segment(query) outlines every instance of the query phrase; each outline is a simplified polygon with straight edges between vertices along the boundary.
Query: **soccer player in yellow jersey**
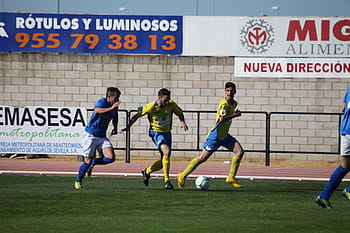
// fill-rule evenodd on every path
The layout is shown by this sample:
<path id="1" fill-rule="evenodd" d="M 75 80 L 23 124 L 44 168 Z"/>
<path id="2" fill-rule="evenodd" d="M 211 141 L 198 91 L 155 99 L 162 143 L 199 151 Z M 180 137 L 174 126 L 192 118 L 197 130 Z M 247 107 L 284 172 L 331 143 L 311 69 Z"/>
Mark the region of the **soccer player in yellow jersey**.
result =
<path id="1" fill-rule="evenodd" d="M 236 92 L 236 85 L 230 81 L 225 84 L 225 98 L 220 101 L 217 111 L 216 117 L 216 121 L 214 126 L 209 132 L 206 141 L 203 146 L 203 149 L 200 155 L 192 160 L 188 165 L 183 172 L 177 175 L 178 183 L 178 188 L 184 188 L 185 182 L 185 178 L 199 165 L 204 162 L 221 146 L 223 146 L 234 153 L 232 160 L 231 168 L 228 176 L 225 181 L 237 188 L 241 188 L 243 186 L 236 181 L 235 176 L 239 167 L 242 158 L 244 154 L 244 151 L 241 145 L 236 138 L 232 137 L 229 133 L 229 129 L 231 125 L 233 118 L 241 116 L 241 112 L 237 109 L 237 101 L 233 99 Z"/>
<path id="2" fill-rule="evenodd" d="M 186 131 L 189 129 L 185 121 L 182 109 L 172 100 L 170 98 L 170 91 L 164 88 L 159 90 L 157 100 L 149 103 L 145 106 L 139 108 L 139 112 L 131 118 L 129 126 L 121 131 L 125 131 L 132 125 L 137 121 L 137 119 L 145 115 L 148 115 L 148 119 L 150 123 L 149 135 L 152 139 L 156 146 L 157 146 L 161 156 L 161 159 L 157 161 L 149 167 L 142 170 L 143 180 L 145 185 L 148 186 L 151 173 L 159 170 L 163 168 L 164 174 L 165 189 L 173 189 L 169 176 L 170 165 L 171 147 L 172 139 L 171 135 L 172 121 L 172 117 L 173 113 L 178 116 L 181 123 L 181 127 Z"/>

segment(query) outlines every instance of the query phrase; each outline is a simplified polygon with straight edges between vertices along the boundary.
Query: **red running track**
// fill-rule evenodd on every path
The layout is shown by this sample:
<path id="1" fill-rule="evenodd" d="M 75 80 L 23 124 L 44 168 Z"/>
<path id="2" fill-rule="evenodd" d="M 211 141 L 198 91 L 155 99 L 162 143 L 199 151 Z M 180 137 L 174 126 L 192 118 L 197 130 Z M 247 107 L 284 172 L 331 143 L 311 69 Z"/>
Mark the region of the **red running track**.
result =
<path id="1" fill-rule="evenodd" d="M 327 181 L 334 168 L 302 167 L 274 167 L 241 165 L 236 178 L 241 179 L 262 179 L 285 180 L 310 180 Z M 63 175 L 76 176 L 78 170 L 82 162 L 69 162 L 47 161 L 15 160 L 0 160 L 0 174 L 29 174 L 52 175 Z M 150 165 L 150 163 L 118 163 L 120 162 L 101 166 L 95 166 L 93 172 L 93 176 L 129 176 L 136 177 L 141 176 L 140 170 Z M 226 178 L 230 168 L 229 164 L 216 165 L 210 164 L 202 164 L 188 177 L 195 177 L 199 175 L 204 175 L 210 178 Z M 170 176 L 175 178 L 177 173 L 181 172 L 186 166 L 186 164 L 178 164 L 174 163 L 171 165 Z M 162 171 L 151 174 L 154 177 L 163 176 Z M 350 181 L 350 173 L 345 177 L 344 181 Z"/>

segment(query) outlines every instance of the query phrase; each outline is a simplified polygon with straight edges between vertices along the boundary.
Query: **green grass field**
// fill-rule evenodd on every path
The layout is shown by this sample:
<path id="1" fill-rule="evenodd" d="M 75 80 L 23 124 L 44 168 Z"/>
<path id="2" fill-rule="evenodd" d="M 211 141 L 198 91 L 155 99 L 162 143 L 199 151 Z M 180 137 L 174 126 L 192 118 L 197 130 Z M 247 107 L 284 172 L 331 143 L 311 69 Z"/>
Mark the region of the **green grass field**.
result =
<path id="1" fill-rule="evenodd" d="M 324 182 L 296 181 L 279 181 L 243 180 L 244 189 L 235 189 L 226 184 L 223 180 L 211 180 L 212 184 L 209 191 L 195 190 L 193 179 L 187 181 L 185 190 L 163 190 L 162 179 L 151 179 L 149 188 L 144 186 L 141 178 L 129 178 L 95 177 L 84 179 L 84 190 L 74 190 L 73 186 L 74 178 L 63 176 L 36 176 L 0 175 L 0 233 L 48 233 L 52 232 L 59 233 L 63 232 L 76 233 L 80 232 L 93 233 L 131 232 L 135 233 L 194 232 L 245 232 L 249 233 L 276 232 L 282 233 L 295 232 L 301 233 L 322 232 L 349 232 L 349 226 L 350 202 L 341 196 L 340 189 L 334 194 L 331 200 L 334 208 L 330 210 L 318 207 L 313 201 L 325 184 Z M 341 189 L 350 183 L 343 183 Z"/>

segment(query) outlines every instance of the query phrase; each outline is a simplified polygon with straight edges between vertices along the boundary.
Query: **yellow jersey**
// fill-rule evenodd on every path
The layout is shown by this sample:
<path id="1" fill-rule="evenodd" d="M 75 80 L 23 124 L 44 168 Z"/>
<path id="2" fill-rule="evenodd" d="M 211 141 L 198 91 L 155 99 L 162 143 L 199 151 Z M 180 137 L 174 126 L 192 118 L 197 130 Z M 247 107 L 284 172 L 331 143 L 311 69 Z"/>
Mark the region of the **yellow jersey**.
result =
<path id="1" fill-rule="evenodd" d="M 158 106 L 158 102 L 156 101 L 151 102 L 146 105 L 146 106 L 139 108 L 138 116 L 140 117 L 145 115 L 147 114 L 148 115 L 148 119 L 150 123 L 150 127 L 153 131 L 165 133 L 170 131 L 172 128 L 172 114 L 174 113 L 178 116 L 182 114 L 183 112 L 181 108 L 173 101 L 169 100 L 168 104 L 166 106 L 162 107 Z"/>
<path id="2" fill-rule="evenodd" d="M 238 104 L 236 100 L 235 101 L 234 99 L 232 104 L 225 98 L 220 101 L 217 111 L 216 115 L 216 119 L 214 127 L 209 131 L 208 135 L 212 133 L 215 133 L 211 135 L 213 136 L 216 135 L 216 140 L 222 140 L 226 138 L 229 132 L 230 127 L 232 122 L 232 119 L 222 122 L 219 121 L 219 118 L 223 116 L 230 115 L 234 113 L 236 108 Z"/>

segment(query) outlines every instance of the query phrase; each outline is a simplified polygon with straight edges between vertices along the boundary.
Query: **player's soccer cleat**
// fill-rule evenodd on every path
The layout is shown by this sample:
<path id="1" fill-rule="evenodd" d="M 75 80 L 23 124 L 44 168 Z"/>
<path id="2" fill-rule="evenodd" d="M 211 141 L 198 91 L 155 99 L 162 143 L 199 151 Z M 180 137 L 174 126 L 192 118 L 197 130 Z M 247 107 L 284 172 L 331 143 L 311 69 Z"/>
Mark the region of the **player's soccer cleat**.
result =
<path id="1" fill-rule="evenodd" d="M 82 183 L 83 182 L 79 182 L 75 181 L 74 185 L 75 189 L 82 189 L 83 188 Z"/>
<path id="2" fill-rule="evenodd" d="M 330 202 L 328 201 L 330 200 L 321 199 L 319 195 L 315 200 L 315 204 L 316 203 L 323 208 L 331 209 L 332 207 Z"/>
<path id="3" fill-rule="evenodd" d="M 89 176 L 90 178 L 92 174 L 92 170 L 94 166 L 92 165 L 90 165 L 87 171 L 88 178 Z"/>
<path id="4" fill-rule="evenodd" d="M 225 182 L 228 183 L 237 188 L 242 188 L 243 186 L 237 182 L 237 180 L 233 178 L 228 178 L 230 177 L 226 178 Z"/>
<path id="5" fill-rule="evenodd" d="M 150 174 L 147 174 L 146 172 L 146 168 L 144 168 L 144 170 L 143 168 L 141 172 L 143 176 L 143 181 L 146 187 L 147 186 L 149 185 Z"/>
<path id="6" fill-rule="evenodd" d="M 185 184 L 185 178 L 181 176 L 181 173 L 180 173 L 178 174 L 177 175 L 178 187 L 180 188 L 184 188 Z"/>
<path id="7" fill-rule="evenodd" d="M 164 184 L 165 189 L 173 189 L 173 185 L 169 182 L 171 181 L 169 181 L 165 182 L 165 186 Z"/>
<path id="8" fill-rule="evenodd" d="M 347 192 L 346 189 L 347 188 L 345 188 L 342 193 L 342 194 L 346 199 L 350 201 L 350 192 Z"/>

